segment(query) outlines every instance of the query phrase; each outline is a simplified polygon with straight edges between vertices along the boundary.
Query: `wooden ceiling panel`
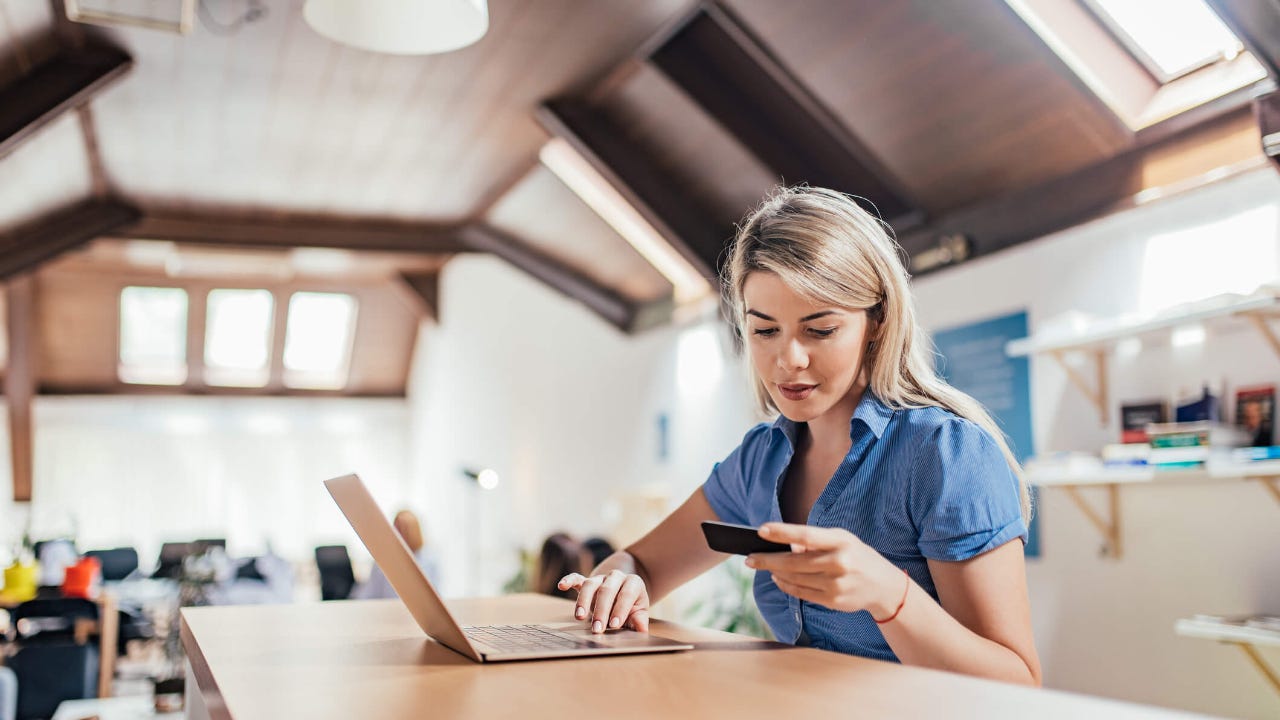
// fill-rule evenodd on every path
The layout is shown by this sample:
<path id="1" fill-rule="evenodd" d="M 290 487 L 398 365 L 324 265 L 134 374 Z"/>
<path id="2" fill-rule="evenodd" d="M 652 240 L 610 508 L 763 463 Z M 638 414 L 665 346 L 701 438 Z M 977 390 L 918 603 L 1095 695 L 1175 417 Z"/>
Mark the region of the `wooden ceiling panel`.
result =
<path id="1" fill-rule="evenodd" d="M 568 0 L 490 0 L 490 34 L 469 48 L 437 56 L 405 57 L 378 55 L 338 45 L 314 33 L 301 17 L 302 0 L 270 5 L 266 18 L 224 38 L 200 26 L 186 38 L 137 29 L 113 29 L 114 40 L 136 57 L 137 73 L 95 106 L 106 168 L 123 195 L 148 206 L 254 208 L 451 221 L 472 215 L 495 186 L 531 164 L 545 136 L 531 117 L 539 101 L 583 85 L 624 58 L 662 23 L 690 7 L 690 0 L 648 2 Z"/>
<path id="2" fill-rule="evenodd" d="M 669 175 L 673 184 L 691 195 L 694 205 L 708 209 L 719 224 L 725 228 L 726 236 L 731 235 L 733 225 L 758 203 L 770 188 L 782 181 L 710 117 L 661 72 L 645 64 L 603 102 L 601 109 L 627 136 L 627 140 L 651 156 Z"/>
<path id="3" fill-rule="evenodd" d="M 93 186 L 82 135 L 75 114 L 67 114 L 51 123 L 0 161 L 0 230 L 11 228 L 87 197 Z"/>
<path id="4" fill-rule="evenodd" d="M 914 0 L 889 3 L 870 0 L 782 3 L 765 0 L 727 0 L 726 5 L 748 24 L 769 48 L 893 171 L 933 215 L 1058 176 L 1110 157 L 1130 145 L 1132 137 L 1097 99 L 1087 94 L 1066 68 L 1001 0 L 977 0 L 961 3 Z"/>
<path id="5" fill-rule="evenodd" d="M 672 285 L 603 220 L 545 167 L 538 165 L 492 209 L 486 218 L 493 226 L 516 237 L 604 286 L 614 289 L 629 300 L 644 302 L 670 296 Z"/>

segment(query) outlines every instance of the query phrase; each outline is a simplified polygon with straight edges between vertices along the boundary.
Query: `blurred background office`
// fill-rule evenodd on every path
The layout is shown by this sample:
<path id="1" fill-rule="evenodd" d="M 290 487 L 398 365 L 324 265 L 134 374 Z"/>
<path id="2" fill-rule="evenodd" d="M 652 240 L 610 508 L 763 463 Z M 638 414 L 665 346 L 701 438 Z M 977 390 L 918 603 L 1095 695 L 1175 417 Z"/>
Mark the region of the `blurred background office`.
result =
<path id="1" fill-rule="evenodd" d="M 717 268 L 736 221 L 778 182 L 806 182 L 858 194 L 894 229 L 908 259 L 921 314 L 957 384 L 973 389 L 1002 422 L 1041 489 L 1027 575 L 1046 686 L 1195 711 L 1261 719 L 1280 713 L 1280 631 L 1244 630 L 1248 649 L 1204 640 L 1204 616 L 1280 615 L 1280 474 L 1265 436 L 1223 472 L 1196 459 L 1178 482 L 1156 482 L 1136 417 L 1168 421 L 1208 389 L 1217 424 L 1234 425 L 1236 405 L 1272 408 L 1280 360 L 1280 180 L 1279 9 L 1265 0 L 716 0 L 499 0 L 465 4 L 471 35 L 431 47 L 376 46 L 401 35 L 347 36 L 342 15 L 380 4 L 293 0 L 0 0 L 0 342 L 5 409 L 0 447 L 0 564 L 7 567 L 3 604 L 67 592 L 65 571 L 91 552 L 85 596 L 115 586 L 136 611 L 120 631 L 163 644 L 165 619 L 144 610 L 169 591 L 191 602 L 307 602 L 345 598 L 371 574 L 370 559 L 319 481 L 358 471 L 385 509 L 414 508 L 446 596 L 486 595 L 535 585 L 529 563 L 552 532 L 626 546 L 696 488 L 756 421 L 736 341 L 717 304 Z M 758 628 L 733 560 L 662 607 L 675 618 L 729 597 L 733 627 Z M 38 542 L 55 542 L 44 555 L 62 579 L 27 575 Z M 1143 467 L 1109 467 L 1127 452 Z"/>

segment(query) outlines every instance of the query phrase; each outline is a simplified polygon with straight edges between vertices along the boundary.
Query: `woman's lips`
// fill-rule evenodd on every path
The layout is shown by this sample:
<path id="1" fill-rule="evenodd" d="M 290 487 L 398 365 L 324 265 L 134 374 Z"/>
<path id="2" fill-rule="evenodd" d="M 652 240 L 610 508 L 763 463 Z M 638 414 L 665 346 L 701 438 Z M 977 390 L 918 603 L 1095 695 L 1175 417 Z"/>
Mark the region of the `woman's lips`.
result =
<path id="1" fill-rule="evenodd" d="M 779 390 L 786 399 L 793 401 L 799 401 L 803 400 L 809 396 L 817 386 L 809 384 L 788 384 L 778 384 Z"/>

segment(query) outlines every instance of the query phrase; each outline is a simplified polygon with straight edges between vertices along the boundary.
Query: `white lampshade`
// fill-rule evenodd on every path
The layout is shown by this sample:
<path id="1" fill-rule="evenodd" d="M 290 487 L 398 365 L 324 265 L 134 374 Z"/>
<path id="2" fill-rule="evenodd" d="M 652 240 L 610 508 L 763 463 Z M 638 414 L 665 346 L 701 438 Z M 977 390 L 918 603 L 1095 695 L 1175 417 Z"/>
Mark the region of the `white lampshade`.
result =
<path id="1" fill-rule="evenodd" d="M 370 51 L 397 54 L 426 54 L 447 52 L 467 46 L 482 38 L 488 28 L 487 0 L 307 0 L 303 11 L 304 17 L 316 32 L 332 40 Z"/>

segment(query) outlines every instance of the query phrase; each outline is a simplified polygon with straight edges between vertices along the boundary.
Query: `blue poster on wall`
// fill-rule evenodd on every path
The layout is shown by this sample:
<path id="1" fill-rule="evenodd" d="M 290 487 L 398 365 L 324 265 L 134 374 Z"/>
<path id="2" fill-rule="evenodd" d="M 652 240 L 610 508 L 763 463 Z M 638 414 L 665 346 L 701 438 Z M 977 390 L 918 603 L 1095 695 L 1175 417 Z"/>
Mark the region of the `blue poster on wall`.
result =
<path id="1" fill-rule="evenodd" d="M 1014 454 L 1023 463 L 1034 453 L 1031 423 L 1029 364 L 1026 357 L 1010 358 L 1003 351 L 1007 342 L 1027 336 L 1027 317 L 1025 311 L 939 331 L 933 337 L 938 353 L 938 372 L 950 384 L 973 397 L 985 406 L 1007 436 Z M 1039 523 L 1033 519 L 1026 551 L 1027 556 L 1039 556 Z"/>

